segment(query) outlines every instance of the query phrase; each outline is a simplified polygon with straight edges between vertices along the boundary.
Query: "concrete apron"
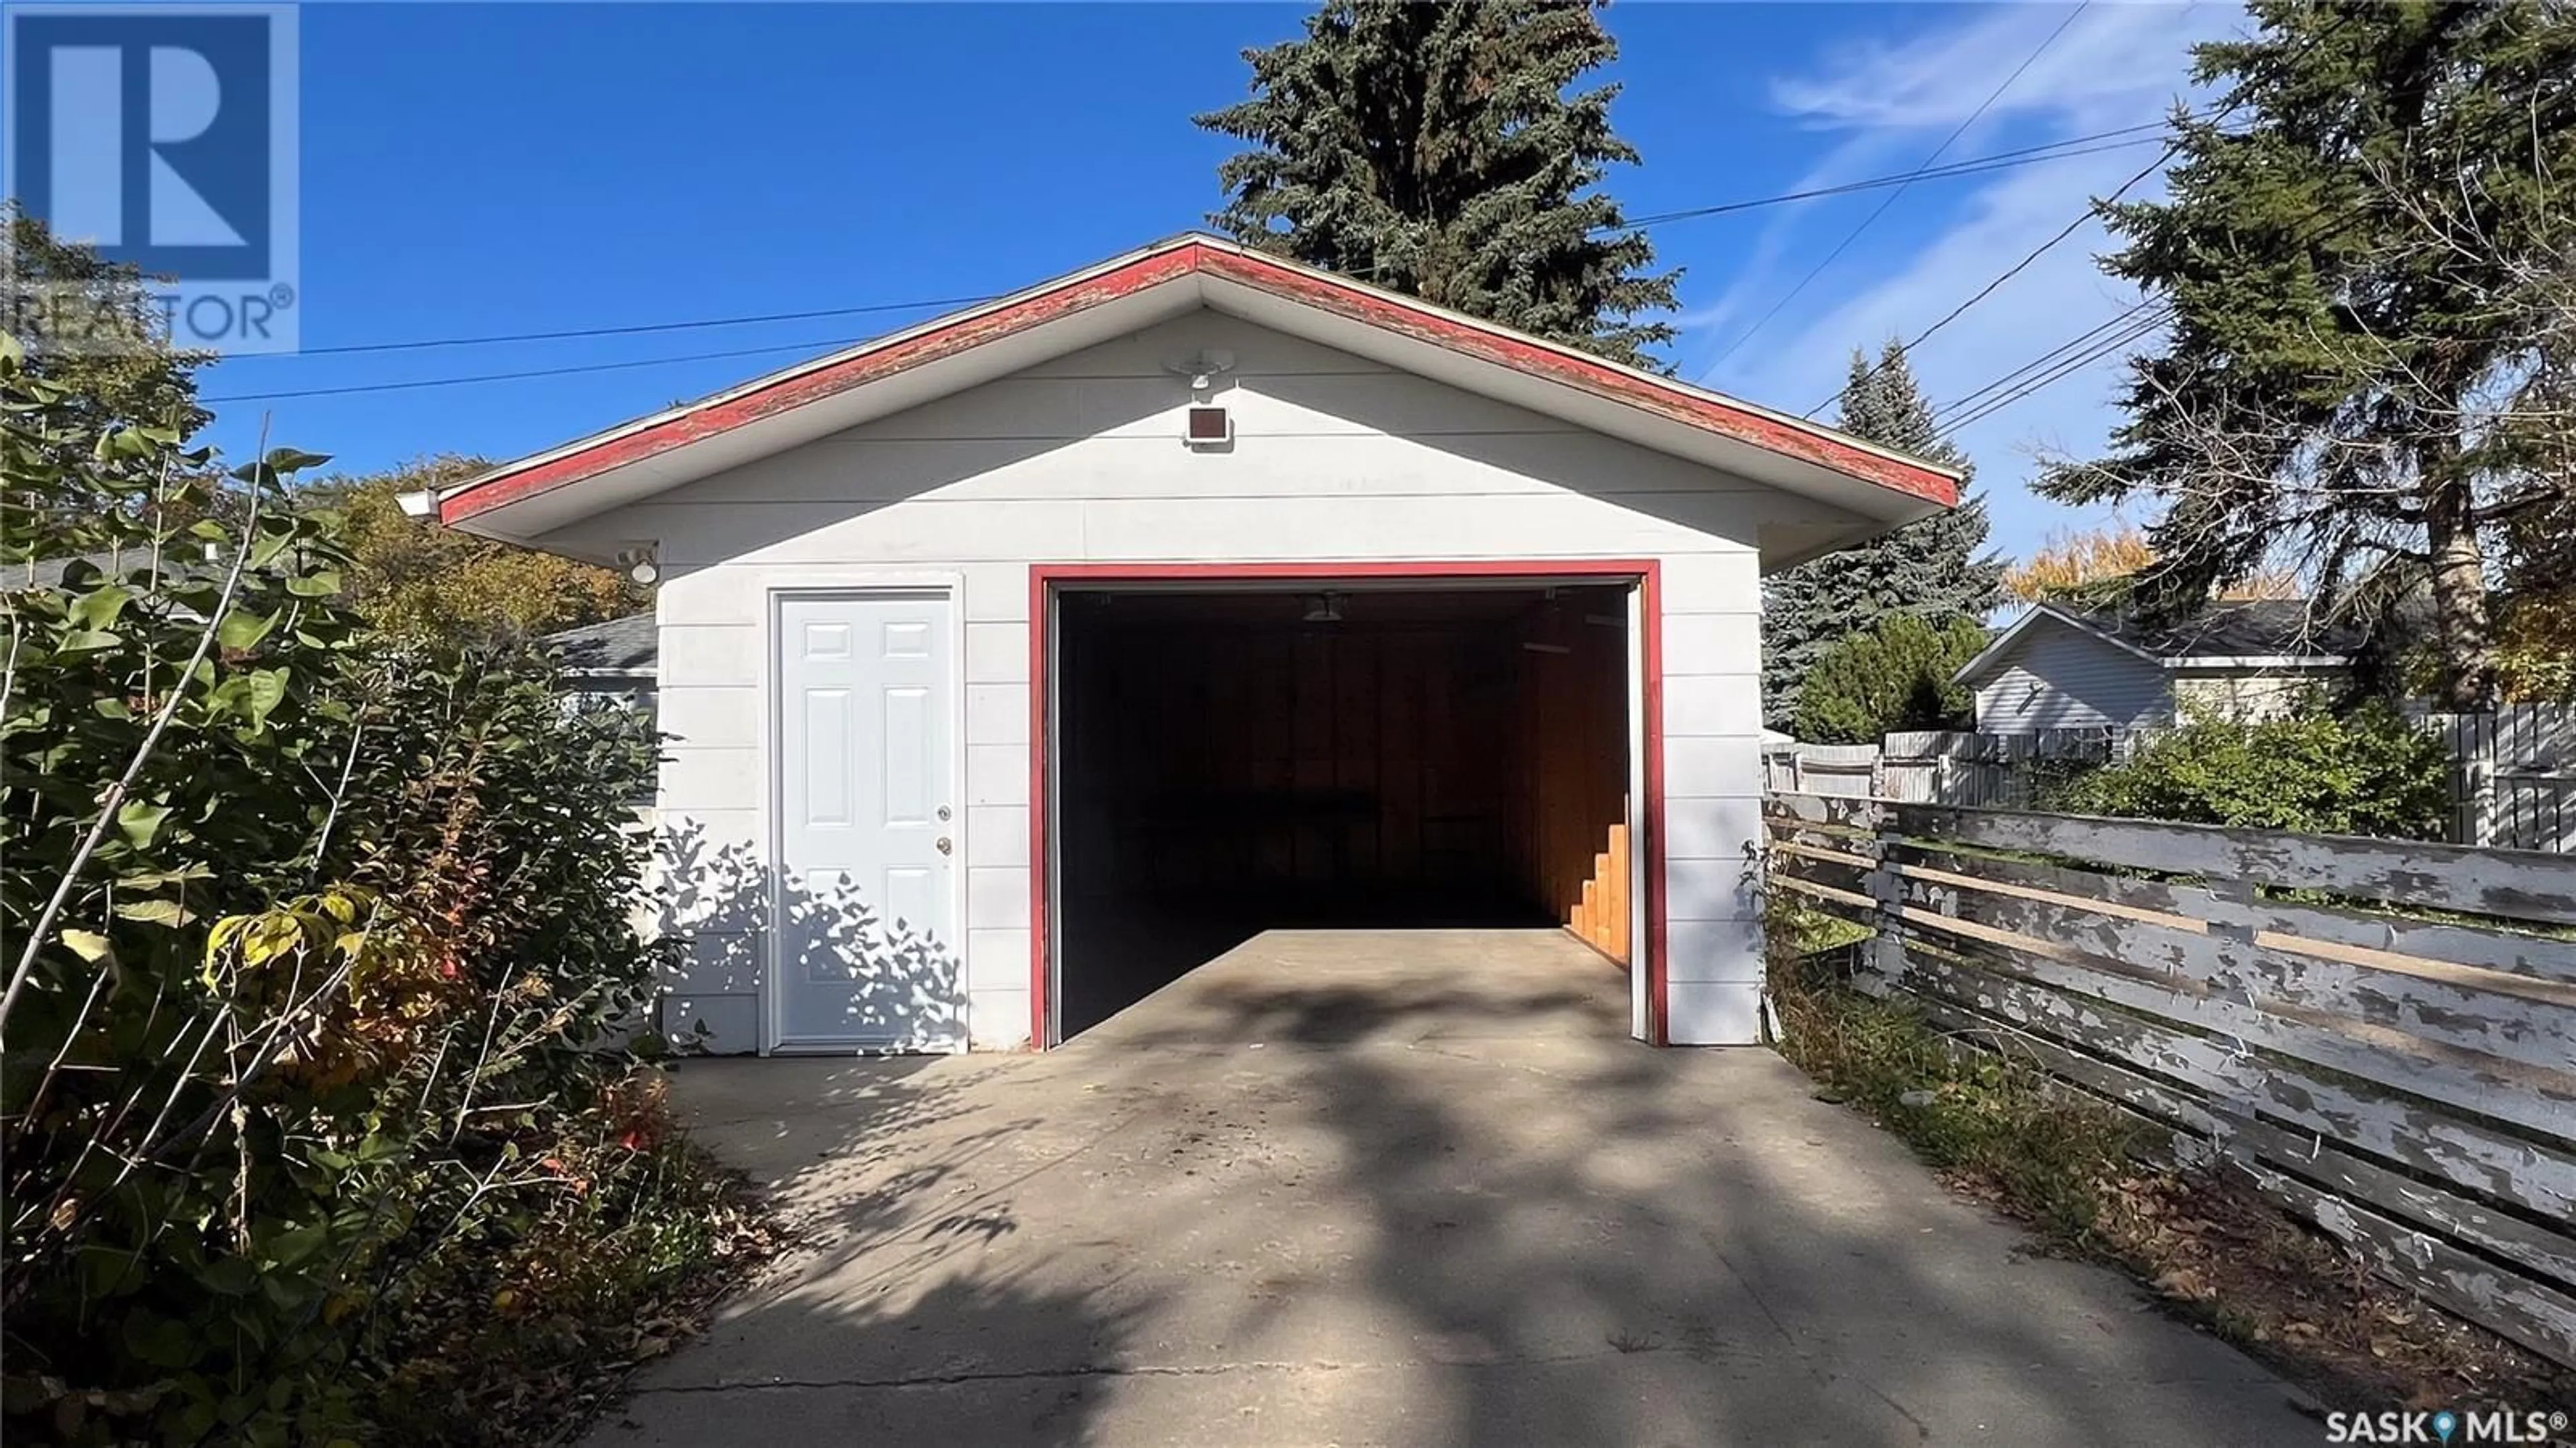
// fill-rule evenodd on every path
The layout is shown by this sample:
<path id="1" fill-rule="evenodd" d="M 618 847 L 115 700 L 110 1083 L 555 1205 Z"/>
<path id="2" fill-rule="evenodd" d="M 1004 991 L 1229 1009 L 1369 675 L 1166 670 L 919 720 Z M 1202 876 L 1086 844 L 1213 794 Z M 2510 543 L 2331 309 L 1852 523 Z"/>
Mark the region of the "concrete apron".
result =
<path id="1" fill-rule="evenodd" d="M 679 1083 L 702 1140 L 775 1190 L 812 1240 L 725 1311 L 705 1338 L 648 1371 L 588 1440 L 597 1444 L 1472 1444 L 1939 1443 L 2200 1445 L 2308 1442 L 2321 1432 L 2269 1372 L 2161 1314 L 2114 1273 L 2032 1255 L 2022 1232 L 1943 1190 L 1895 1139 L 1812 1097 L 1804 1077 L 1766 1049 L 1656 1051 L 1625 1041 L 1625 978 L 1561 933 L 1276 931 L 1256 938 L 1063 1049 L 1040 1057 L 692 1062 Z"/>

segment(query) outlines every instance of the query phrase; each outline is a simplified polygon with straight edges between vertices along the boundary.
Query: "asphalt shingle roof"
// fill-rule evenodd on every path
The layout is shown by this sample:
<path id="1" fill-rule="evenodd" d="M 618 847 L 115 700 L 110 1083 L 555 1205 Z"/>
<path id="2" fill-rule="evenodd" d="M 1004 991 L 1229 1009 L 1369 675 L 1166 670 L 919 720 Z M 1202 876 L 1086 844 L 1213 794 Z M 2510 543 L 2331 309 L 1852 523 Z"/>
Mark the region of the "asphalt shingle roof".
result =
<path id="1" fill-rule="evenodd" d="M 2350 654 L 2360 643 L 2358 632 L 2346 626 L 2312 620 L 2307 599 L 2218 601 L 2194 616 L 2176 622 L 2150 625 L 2120 611 L 2068 611 L 2087 625 L 2162 658 L 2315 656 Z"/>
<path id="2" fill-rule="evenodd" d="M 581 672 L 650 675 L 657 669 L 658 639 L 655 615 L 647 612 L 575 628 L 546 636 L 542 641 L 556 651 L 566 669 Z"/>

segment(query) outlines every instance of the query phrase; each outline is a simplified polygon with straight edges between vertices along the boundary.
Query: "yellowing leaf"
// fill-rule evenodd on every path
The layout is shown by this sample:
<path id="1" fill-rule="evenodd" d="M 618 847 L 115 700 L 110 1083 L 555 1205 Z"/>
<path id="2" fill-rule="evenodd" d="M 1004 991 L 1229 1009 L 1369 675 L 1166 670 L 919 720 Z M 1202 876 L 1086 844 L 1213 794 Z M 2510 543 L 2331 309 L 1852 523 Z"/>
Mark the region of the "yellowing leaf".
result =
<path id="1" fill-rule="evenodd" d="M 114 907 L 113 913 L 122 918 L 177 929 L 195 917 L 177 901 L 156 899 L 122 901 Z"/>
<path id="2" fill-rule="evenodd" d="M 88 930 L 67 928 L 61 932 L 64 945 L 85 960 L 92 962 L 113 958 L 112 944 L 105 935 Z"/>

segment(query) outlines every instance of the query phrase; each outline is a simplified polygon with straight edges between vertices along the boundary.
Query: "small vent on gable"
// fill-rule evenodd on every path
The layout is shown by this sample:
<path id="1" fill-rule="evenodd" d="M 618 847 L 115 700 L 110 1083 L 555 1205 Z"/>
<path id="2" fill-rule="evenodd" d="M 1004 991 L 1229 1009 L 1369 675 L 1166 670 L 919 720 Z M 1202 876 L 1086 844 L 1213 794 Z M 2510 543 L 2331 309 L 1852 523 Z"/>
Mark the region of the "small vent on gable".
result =
<path id="1" fill-rule="evenodd" d="M 1229 411 L 1223 406 L 1192 406 L 1187 411 L 1185 441 L 1191 448 L 1204 449 L 1224 448 L 1232 443 L 1233 435 Z"/>

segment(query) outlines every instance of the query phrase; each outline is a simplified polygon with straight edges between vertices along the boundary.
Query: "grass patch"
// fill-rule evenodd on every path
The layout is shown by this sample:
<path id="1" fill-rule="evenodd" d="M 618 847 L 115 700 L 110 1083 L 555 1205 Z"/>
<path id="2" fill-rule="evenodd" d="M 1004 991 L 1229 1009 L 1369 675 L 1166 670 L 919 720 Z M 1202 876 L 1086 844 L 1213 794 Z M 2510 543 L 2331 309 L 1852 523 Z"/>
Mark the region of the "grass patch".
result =
<path id="1" fill-rule="evenodd" d="M 1869 935 L 1865 929 L 1774 890 L 1771 917 L 1770 995 L 1782 1025 L 1781 1052 L 1819 1083 L 1821 1098 L 1851 1105 L 1908 1142 L 1919 1155 L 1955 1182 L 2005 1206 L 2069 1245 L 2092 1246 L 2105 1211 L 2114 1206 L 2140 1126 L 2113 1109 L 2057 1085 L 2036 1067 L 1967 1045 L 1944 1033 L 1901 999 L 1879 999 L 1851 989 L 1840 980 L 1848 948 Z"/>

